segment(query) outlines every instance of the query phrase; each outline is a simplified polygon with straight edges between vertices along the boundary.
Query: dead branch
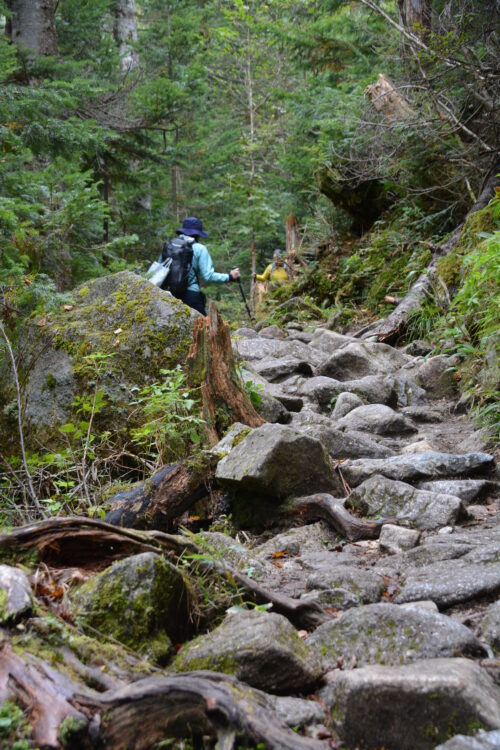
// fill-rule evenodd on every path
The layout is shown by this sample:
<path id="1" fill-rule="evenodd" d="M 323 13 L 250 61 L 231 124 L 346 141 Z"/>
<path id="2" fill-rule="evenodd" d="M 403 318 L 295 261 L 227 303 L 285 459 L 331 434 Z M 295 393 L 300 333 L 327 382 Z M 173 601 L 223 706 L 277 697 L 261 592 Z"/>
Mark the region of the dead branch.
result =
<path id="1" fill-rule="evenodd" d="M 289 511 L 292 515 L 300 517 L 304 521 L 310 522 L 319 520 L 323 520 L 337 532 L 341 534 L 349 541 L 356 541 L 364 539 L 378 539 L 383 524 L 394 521 L 368 521 L 360 519 L 354 516 L 343 506 L 342 502 L 325 493 L 320 493 L 313 495 L 296 499 L 289 507 Z"/>

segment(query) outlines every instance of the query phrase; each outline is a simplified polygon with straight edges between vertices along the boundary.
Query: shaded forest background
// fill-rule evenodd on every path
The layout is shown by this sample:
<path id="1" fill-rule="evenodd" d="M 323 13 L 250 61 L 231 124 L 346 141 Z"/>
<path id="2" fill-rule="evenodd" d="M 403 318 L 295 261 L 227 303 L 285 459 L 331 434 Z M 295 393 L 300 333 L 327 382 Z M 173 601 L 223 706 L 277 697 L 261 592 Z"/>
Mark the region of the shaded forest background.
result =
<path id="1" fill-rule="evenodd" d="M 237 0 L 49 0 L 35 5 L 27 0 L 0 0 L 0 298 L 4 330 L 13 343 L 25 316 L 61 308 L 73 288 L 88 279 L 127 269 L 143 273 L 187 214 L 201 217 L 209 233 L 208 245 L 218 271 L 239 265 L 249 292 L 253 246 L 261 269 L 276 247 L 285 245 L 285 218 L 292 212 L 300 222 L 300 252 L 308 261 L 308 271 L 271 298 L 261 313 L 269 322 L 281 323 L 290 310 L 286 300 L 300 298 L 299 317 L 325 322 L 333 317 L 338 328 L 365 324 L 387 314 L 433 260 L 438 272 L 422 304 L 410 315 L 400 339 L 428 338 L 437 352 L 459 354 L 458 375 L 469 405 L 478 407 L 481 418 L 499 434 L 500 200 L 495 185 L 500 166 L 498 151 L 500 64 L 498 38 L 499 5 L 495 0 L 359 0 L 271 0 L 267 3 Z M 224 315 L 237 326 L 246 317 L 234 286 L 210 289 Z M 441 250 L 473 206 L 477 208 L 450 253 Z"/>

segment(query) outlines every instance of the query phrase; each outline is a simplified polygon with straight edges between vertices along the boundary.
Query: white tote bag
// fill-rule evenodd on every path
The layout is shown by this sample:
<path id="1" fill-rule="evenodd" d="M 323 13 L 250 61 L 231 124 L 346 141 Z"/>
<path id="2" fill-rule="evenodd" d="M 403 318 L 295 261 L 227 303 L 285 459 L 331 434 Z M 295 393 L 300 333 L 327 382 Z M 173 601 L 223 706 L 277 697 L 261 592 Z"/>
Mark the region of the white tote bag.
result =
<path id="1" fill-rule="evenodd" d="M 169 272 L 172 259 L 168 258 L 162 262 L 154 261 L 148 270 L 147 275 L 148 280 L 155 285 L 159 287 L 161 286 L 167 277 Z"/>

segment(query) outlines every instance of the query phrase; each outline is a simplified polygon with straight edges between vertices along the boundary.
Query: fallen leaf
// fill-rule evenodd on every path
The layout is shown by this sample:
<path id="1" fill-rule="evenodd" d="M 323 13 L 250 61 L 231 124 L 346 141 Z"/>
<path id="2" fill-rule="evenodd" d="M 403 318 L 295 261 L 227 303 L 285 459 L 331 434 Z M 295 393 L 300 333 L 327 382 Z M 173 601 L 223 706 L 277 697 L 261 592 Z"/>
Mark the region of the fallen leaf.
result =
<path id="1" fill-rule="evenodd" d="M 117 328 L 114 332 L 115 335 L 118 335 L 123 332 L 123 329 L 121 328 Z"/>
<path id="2" fill-rule="evenodd" d="M 282 550 L 273 553 L 272 556 L 273 559 L 277 559 L 285 556 L 288 554 L 288 550 Z"/>
<path id="3" fill-rule="evenodd" d="M 47 322 L 47 318 L 45 317 L 44 317 L 37 321 L 37 325 L 40 327 L 41 327 L 45 326 Z"/>
<path id="4" fill-rule="evenodd" d="M 200 516 L 196 515 L 193 515 L 188 517 L 188 521 L 198 521 L 200 520 Z"/>
<path id="5" fill-rule="evenodd" d="M 282 563 L 281 563 L 277 561 L 271 561 L 271 565 L 272 563 L 274 567 L 281 568 L 283 567 Z"/>
<path id="6" fill-rule="evenodd" d="M 70 311 L 74 309 L 74 305 L 70 304 L 66 304 L 62 306 L 65 311 Z"/>

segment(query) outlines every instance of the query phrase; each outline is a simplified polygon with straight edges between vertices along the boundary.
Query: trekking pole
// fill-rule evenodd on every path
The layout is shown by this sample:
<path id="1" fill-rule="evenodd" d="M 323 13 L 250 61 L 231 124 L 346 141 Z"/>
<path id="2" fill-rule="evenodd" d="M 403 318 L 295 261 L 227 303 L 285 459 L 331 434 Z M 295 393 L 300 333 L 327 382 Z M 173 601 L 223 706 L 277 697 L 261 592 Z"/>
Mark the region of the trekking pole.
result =
<path id="1" fill-rule="evenodd" d="M 250 320 L 253 321 L 253 318 L 247 302 L 247 301 L 242 285 L 240 277 L 239 279 L 238 277 L 237 281 L 242 298 L 248 314 Z"/>

